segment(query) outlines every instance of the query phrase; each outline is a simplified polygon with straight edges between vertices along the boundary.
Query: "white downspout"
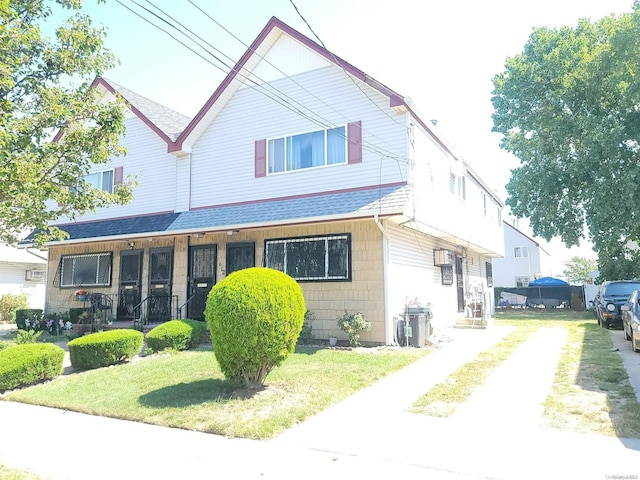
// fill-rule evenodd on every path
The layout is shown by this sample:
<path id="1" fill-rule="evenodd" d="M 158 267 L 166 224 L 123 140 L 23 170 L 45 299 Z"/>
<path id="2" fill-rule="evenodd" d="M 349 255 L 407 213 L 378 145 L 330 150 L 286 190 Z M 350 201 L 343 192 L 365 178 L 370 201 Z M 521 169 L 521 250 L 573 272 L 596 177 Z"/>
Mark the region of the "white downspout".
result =
<path id="1" fill-rule="evenodd" d="M 383 220 L 379 219 L 378 214 L 374 214 L 374 220 L 376 225 L 380 230 L 382 234 L 383 267 L 383 285 L 385 336 L 385 345 L 394 345 L 393 323 L 389 317 L 389 304 L 387 280 L 388 274 L 389 250 L 389 243 L 388 234 L 383 224 Z"/>

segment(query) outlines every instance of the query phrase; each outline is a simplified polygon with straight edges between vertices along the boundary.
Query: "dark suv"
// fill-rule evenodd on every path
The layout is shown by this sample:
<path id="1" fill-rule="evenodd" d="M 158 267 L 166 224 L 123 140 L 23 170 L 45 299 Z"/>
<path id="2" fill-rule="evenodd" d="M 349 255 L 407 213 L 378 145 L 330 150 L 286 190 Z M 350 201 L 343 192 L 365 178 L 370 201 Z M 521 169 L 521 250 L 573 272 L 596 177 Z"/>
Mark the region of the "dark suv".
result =
<path id="1" fill-rule="evenodd" d="M 622 281 L 607 281 L 602 284 L 598 293 L 595 307 L 599 325 L 605 328 L 622 328 L 622 319 L 620 307 L 626 302 L 631 293 L 635 290 L 640 290 L 640 280 L 624 280 Z"/>

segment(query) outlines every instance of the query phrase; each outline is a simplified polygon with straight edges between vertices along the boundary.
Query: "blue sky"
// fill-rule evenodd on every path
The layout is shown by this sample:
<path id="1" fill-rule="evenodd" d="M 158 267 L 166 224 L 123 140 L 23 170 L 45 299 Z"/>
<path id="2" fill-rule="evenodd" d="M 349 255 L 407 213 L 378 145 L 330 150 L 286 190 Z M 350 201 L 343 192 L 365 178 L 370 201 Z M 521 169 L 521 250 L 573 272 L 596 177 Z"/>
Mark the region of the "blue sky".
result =
<path id="1" fill-rule="evenodd" d="M 293 0 L 314 30 L 330 50 L 416 103 L 425 118 L 438 120 L 438 128 L 456 149 L 503 199 L 510 169 L 517 166 L 517 160 L 499 149 L 499 135 L 491 133 L 491 78 L 502 71 L 505 59 L 521 51 L 533 27 L 575 25 L 580 18 L 588 17 L 594 20 L 611 13 L 631 11 L 633 0 L 540 0 L 533 2 L 518 0 L 439 0 Z M 85 9 L 97 23 L 108 29 L 107 45 L 120 60 L 121 65 L 104 75 L 126 87 L 188 115 L 194 115 L 223 79 L 223 73 L 113 0 L 98 5 L 94 0 L 85 0 Z M 315 38 L 288 0 L 191 0 L 247 44 L 251 43 L 273 15 L 311 38 Z M 246 48 L 195 8 L 188 0 L 153 0 L 155 4 L 200 35 L 233 60 L 228 64 L 235 64 Z M 130 0 L 119 0 L 138 12 L 142 10 Z M 135 0 L 144 7 L 152 8 L 145 0 Z"/>

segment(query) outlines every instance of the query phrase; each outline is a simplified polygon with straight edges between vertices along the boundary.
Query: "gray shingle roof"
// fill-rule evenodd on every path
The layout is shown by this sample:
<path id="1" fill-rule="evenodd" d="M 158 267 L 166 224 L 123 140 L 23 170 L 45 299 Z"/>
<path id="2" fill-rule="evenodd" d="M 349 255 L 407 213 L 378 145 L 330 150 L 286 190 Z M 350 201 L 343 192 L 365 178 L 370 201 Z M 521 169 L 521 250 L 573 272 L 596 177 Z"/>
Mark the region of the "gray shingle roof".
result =
<path id="1" fill-rule="evenodd" d="M 273 200 L 256 203 L 215 207 L 184 212 L 132 217 L 120 219 L 57 225 L 69 234 L 69 240 L 74 240 L 142 234 L 164 234 L 175 232 L 206 230 L 223 230 L 231 227 L 240 229 L 244 225 L 253 227 L 281 222 L 302 221 L 313 219 L 329 221 L 347 216 L 362 217 L 372 216 L 377 213 L 400 213 L 409 200 L 408 186 L 392 186 L 353 191 L 322 194 L 300 198 Z"/>
<path id="2" fill-rule="evenodd" d="M 108 82 L 114 89 L 132 105 L 136 108 L 173 141 L 175 141 L 180 133 L 185 129 L 190 122 L 191 118 L 153 101 L 134 92 L 106 78 L 104 80 Z"/>

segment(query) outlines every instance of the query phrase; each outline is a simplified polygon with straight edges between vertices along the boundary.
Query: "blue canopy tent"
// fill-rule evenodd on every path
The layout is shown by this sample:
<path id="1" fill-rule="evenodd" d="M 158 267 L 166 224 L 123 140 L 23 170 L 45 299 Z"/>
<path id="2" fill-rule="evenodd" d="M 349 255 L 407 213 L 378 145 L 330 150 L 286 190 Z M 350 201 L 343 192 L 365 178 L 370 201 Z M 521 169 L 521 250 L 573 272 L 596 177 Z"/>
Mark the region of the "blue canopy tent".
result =
<path id="1" fill-rule="evenodd" d="M 502 291 L 506 292 L 526 296 L 528 305 L 543 305 L 546 307 L 553 307 L 558 306 L 565 302 L 570 304 L 571 300 L 571 290 L 569 284 L 563 280 L 551 277 L 543 277 L 530 282 L 528 287 L 512 288 L 506 288 Z"/>

